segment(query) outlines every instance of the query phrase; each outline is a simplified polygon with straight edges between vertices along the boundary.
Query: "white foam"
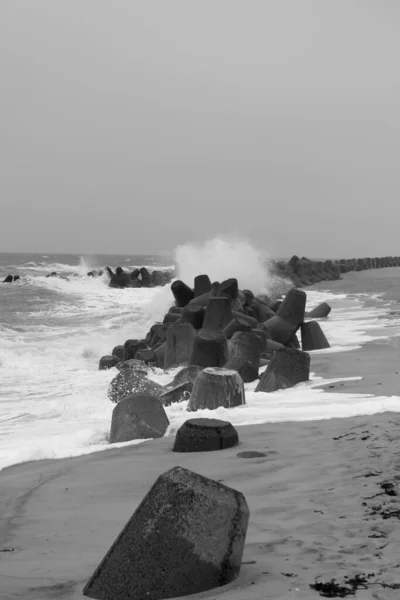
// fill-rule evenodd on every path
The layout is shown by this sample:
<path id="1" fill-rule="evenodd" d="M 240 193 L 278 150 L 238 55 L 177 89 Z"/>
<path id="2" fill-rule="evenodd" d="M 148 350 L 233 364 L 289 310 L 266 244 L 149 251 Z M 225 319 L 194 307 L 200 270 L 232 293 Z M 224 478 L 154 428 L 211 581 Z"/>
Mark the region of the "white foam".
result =
<path id="1" fill-rule="evenodd" d="M 187 244 L 176 247 L 174 256 L 179 278 L 191 285 L 195 276 L 201 273 L 209 276 L 212 281 L 221 281 L 233 277 L 237 278 L 241 289 L 250 289 L 255 293 L 268 292 L 277 286 L 277 279 L 273 274 L 269 264 L 270 257 L 265 253 L 246 240 L 230 236 L 219 236 L 199 244 Z"/>
<path id="2" fill-rule="evenodd" d="M 170 288 L 116 290 L 107 287 L 101 279 L 76 278 L 70 281 L 37 277 L 23 285 L 50 289 L 55 299 L 44 306 L 40 312 L 32 310 L 28 322 L 16 330 L 5 326 L 0 337 L 1 400 L 0 405 L 0 468 L 29 460 L 75 456 L 109 448 L 108 435 L 114 405 L 106 398 L 109 381 L 118 373 L 116 369 L 99 372 L 97 368 L 99 358 L 127 339 L 144 336 L 152 324 L 161 319 L 172 303 Z M 227 419 L 236 425 L 282 421 L 293 421 L 372 414 L 387 410 L 400 411 L 400 399 L 357 394 L 332 393 L 314 387 L 322 381 L 314 376 L 309 383 L 272 394 L 254 393 L 254 385 L 246 385 L 246 405 L 235 409 L 197 412 L 195 416 L 206 416 Z M 376 308 L 363 305 L 364 296 L 307 291 L 308 309 L 323 301 L 328 301 L 333 308 L 329 317 L 319 321 L 333 348 L 319 352 L 345 351 L 357 347 L 369 340 L 399 334 L 400 317 L 389 318 L 390 306 Z M 183 422 L 195 415 L 186 411 L 187 402 L 166 408 L 171 423 L 167 434 L 172 435 Z M 157 370 L 150 376 L 163 385 L 170 383 L 174 374 Z"/>

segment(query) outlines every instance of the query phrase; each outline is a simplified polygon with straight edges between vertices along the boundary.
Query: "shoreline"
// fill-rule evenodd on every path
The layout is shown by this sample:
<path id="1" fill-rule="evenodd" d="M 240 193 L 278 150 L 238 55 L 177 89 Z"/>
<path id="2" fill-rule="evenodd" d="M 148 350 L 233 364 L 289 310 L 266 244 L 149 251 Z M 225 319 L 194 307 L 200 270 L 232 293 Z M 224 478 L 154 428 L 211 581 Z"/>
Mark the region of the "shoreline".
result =
<path id="1" fill-rule="evenodd" d="M 87 580 L 157 477 L 173 466 L 180 465 L 244 492 L 250 508 L 250 520 L 240 577 L 229 585 L 196 595 L 200 598 L 306 598 L 320 597 L 310 586 L 318 576 L 323 581 L 363 572 L 375 572 L 377 578 L 386 583 L 396 582 L 396 545 L 400 540 L 400 523 L 395 519 L 385 520 L 373 513 L 377 501 L 372 497 L 380 492 L 379 483 L 390 480 L 397 488 L 397 448 L 400 437 L 400 415 L 389 412 L 371 416 L 296 423 L 281 423 L 238 427 L 240 445 L 217 453 L 174 454 L 170 438 L 162 438 L 139 445 L 75 458 L 43 461 L 14 466 L 2 472 L 2 480 L 0 544 L 1 599 L 24 598 L 35 600 L 63 597 L 72 600 L 83 599 L 81 592 Z M 263 458 L 241 459 L 236 454 L 244 450 L 257 450 L 267 454 Z M 393 510 L 397 505 L 395 498 L 381 499 L 379 503 Z"/>
<path id="2" fill-rule="evenodd" d="M 400 539 L 400 521 L 395 517 L 386 519 L 375 507 L 381 504 L 381 510 L 395 511 L 400 508 L 397 498 L 383 495 L 379 483 L 390 481 L 397 496 L 397 449 L 400 438 L 400 413 L 383 412 L 367 416 L 237 426 L 240 445 L 220 452 L 182 454 L 172 453 L 173 435 L 121 448 L 112 448 L 76 457 L 25 462 L 7 467 L 0 472 L 0 600 L 23 598 L 28 600 L 83 599 L 82 589 L 112 543 L 158 476 L 173 466 L 180 465 L 242 491 L 250 506 L 250 519 L 240 577 L 229 585 L 194 595 L 199 598 L 240 600 L 268 598 L 305 599 L 320 598 L 318 592 L 310 588 L 318 575 L 322 581 L 375 572 L 367 588 L 356 595 L 362 599 L 397 598 L 399 592 L 372 582 L 378 580 L 389 585 L 400 581 L 396 548 Z M 340 353 L 311 353 L 311 371 L 328 378 L 358 377 L 363 379 L 318 385 L 330 391 L 388 396 L 400 394 L 400 336 L 366 343 L 360 348 Z M 339 293 L 375 293 L 389 273 L 392 285 L 382 301 L 400 301 L 396 286 L 400 279 L 400 267 L 345 274 L 340 281 L 322 282 L 306 289 Z M 265 452 L 266 457 L 245 459 L 236 455 L 245 449 Z"/>

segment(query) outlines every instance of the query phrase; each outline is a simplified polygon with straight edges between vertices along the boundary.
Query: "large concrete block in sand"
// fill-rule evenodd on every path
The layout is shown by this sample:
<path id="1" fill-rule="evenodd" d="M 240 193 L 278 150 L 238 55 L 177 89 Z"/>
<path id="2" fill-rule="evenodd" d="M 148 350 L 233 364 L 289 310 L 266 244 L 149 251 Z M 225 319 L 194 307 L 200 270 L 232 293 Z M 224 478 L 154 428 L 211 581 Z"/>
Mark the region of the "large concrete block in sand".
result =
<path id="1" fill-rule="evenodd" d="M 83 591 L 84 595 L 99 600 L 158 600 L 183 596 L 201 592 L 230 583 L 239 575 L 249 516 L 249 511 L 245 498 L 240 492 L 181 467 L 174 467 L 158 478 L 87 583 Z"/>

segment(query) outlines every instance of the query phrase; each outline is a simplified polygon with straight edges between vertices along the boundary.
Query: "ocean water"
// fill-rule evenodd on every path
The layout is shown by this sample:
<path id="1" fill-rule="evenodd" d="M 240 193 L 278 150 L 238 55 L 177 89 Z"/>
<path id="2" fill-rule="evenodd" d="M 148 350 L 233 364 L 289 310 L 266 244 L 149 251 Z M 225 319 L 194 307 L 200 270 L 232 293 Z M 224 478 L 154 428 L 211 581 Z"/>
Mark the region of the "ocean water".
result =
<path id="1" fill-rule="evenodd" d="M 96 279 L 86 277 L 86 273 L 93 268 L 122 266 L 128 270 L 143 266 L 153 269 L 167 269 L 173 266 L 173 259 L 154 256 L 104 256 L 0 254 L 0 281 L 9 273 L 20 275 L 21 280 L 12 284 L 0 284 L 0 469 L 13 464 L 37 459 L 75 456 L 109 448 L 108 439 L 112 411 L 115 405 L 107 399 L 107 387 L 118 370 L 98 371 L 98 359 L 129 338 L 143 337 L 153 323 L 162 319 L 172 302 L 172 296 L 168 285 L 162 288 L 121 290 L 108 288 L 106 276 Z M 357 394 L 348 395 L 324 392 L 316 387 L 322 379 L 313 375 L 310 382 L 291 389 L 271 394 L 254 393 L 255 384 L 246 385 L 246 405 L 230 410 L 200 411 L 195 415 L 228 419 L 235 425 L 281 421 L 292 421 L 351 416 L 400 409 L 400 398 L 378 398 Z M 382 301 L 379 306 L 371 306 L 370 296 L 338 294 L 306 290 L 308 309 L 326 299 L 332 306 L 332 315 L 321 323 L 332 348 L 320 352 L 346 352 L 373 339 L 400 334 L 400 319 L 390 314 L 391 305 Z M 172 435 L 185 420 L 194 416 L 186 411 L 187 401 L 166 409 L 170 422 L 167 435 Z M 162 384 L 169 384 L 177 370 L 166 373 L 156 368 L 150 377 Z M 45 277 L 53 270 L 65 276 L 77 273 L 78 277 L 67 280 Z M 185 256 L 185 276 L 190 275 L 190 265 L 182 248 L 178 251 Z M 197 257 L 193 267 L 195 276 L 201 266 Z M 268 271 L 262 285 L 268 289 Z"/>

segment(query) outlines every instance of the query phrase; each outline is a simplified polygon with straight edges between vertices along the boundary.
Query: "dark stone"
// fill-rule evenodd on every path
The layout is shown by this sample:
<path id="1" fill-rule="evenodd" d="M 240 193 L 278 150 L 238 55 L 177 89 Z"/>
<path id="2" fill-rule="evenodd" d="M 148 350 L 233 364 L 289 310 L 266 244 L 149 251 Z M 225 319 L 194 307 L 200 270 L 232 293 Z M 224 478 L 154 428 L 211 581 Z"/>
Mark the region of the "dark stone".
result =
<path id="1" fill-rule="evenodd" d="M 14 275 L 13 280 L 14 282 L 18 280 L 20 280 L 20 276 L 18 275 Z"/>
<path id="2" fill-rule="evenodd" d="M 192 353 L 189 362 L 190 365 L 197 365 L 204 368 L 207 367 L 221 367 L 226 363 L 228 356 L 228 352 L 227 341 L 222 332 L 208 331 L 202 329 L 197 332 L 196 337 L 194 341 Z"/>
<path id="3" fill-rule="evenodd" d="M 147 349 L 147 346 L 144 340 L 133 339 L 125 340 L 124 346 L 123 361 L 134 359 L 138 350 Z"/>
<path id="4" fill-rule="evenodd" d="M 174 452 L 202 452 L 222 450 L 238 445 L 239 439 L 237 431 L 230 422 L 214 419 L 200 418 L 187 420 L 177 431 L 173 449 Z"/>
<path id="5" fill-rule="evenodd" d="M 99 362 L 99 370 L 107 370 L 114 367 L 120 360 L 117 356 L 107 355 L 101 358 Z"/>
<path id="6" fill-rule="evenodd" d="M 180 280 L 175 280 L 171 286 L 171 290 L 174 296 L 175 300 L 177 306 L 184 307 L 194 298 L 194 294 L 193 290 L 182 281 Z"/>
<path id="7" fill-rule="evenodd" d="M 202 370 L 202 367 L 195 365 L 190 365 L 185 367 L 178 371 L 173 380 L 171 386 L 176 387 L 187 382 L 194 384 L 195 381 L 198 375 Z"/>
<path id="8" fill-rule="evenodd" d="M 301 329 L 302 343 L 302 347 L 303 351 L 309 351 L 328 348 L 331 347 L 323 332 L 320 325 L 317 321 L 310 321 L 302 324 Z"/>
<path id="9" fill-rule="evenodd" d="M 220 407 L 231 408 L 245 404 L 245 399 L 243 381 L 240 376 L 236 371 L 215 367 L 209 367 L 200 372 L 195 381 L 187 409 L 189 411 L 196 411 L 200 409 L 214 410 Z"/>
<path id="10" fill-rule="evenodd" d="M 267 368 L 262 375 L 259 383 L 256 388 L 255 392 L 271 392 L 292 387 L 301 382 L 309 381 L 310 363 L 310 356 L 305 352 L 291 348 L 281 348 L 275 352 Z"/>
<path id="11" fill-rule="evenodd" d="M 169 390 L 162 394 L 159 398 L 164 406 L 169 406 L 174 403 L 179 403 L 188 400 L 192 391 L 193 387 L 193 383 L 189 382 L 185 382 Z"/>
<path id="12" fill-rule="evenodd" d="M 124 359 L 124 347 L 123 345 L 119 345 L 115 347 L 114 348 L 112 351 L 112 355 L 118 357 L 122 362 Z"/>
<path id="13" fill-rule="evenodd" d="M 120 600 L 137 599 L 160 600 L 190 595 L 228 584 L 239 576 L 249 516 L 249 510 L 244 496 L 239 492 L 212 480 L 180 467 L 174 467 L 159 477 L 146 495 L 105 556 L 84 588 L 83 594 L 98 600 Z"/>
<path id="14" fill-rule="evenodd" d="M 117 374 L 109 384 L 108 393 L 109 399 L 113 402 L 118 403 L 131 394 L 142 393 L 149 394 L 158 397 L 165 392 L 165 388 L 153 381 L 147 378 L 147 370 L 137 367 L 132 369 L 123 369 Z"/>
<path id="15" fill-rule="evenodd" d="M 253 451 L 244 451 L 237 453 L 237 455 L 238 457 L 247 459 L 252 458 L 258 458 L 265 457 L 268 455 L 267 454 L 263 452 Z"/>
<path id="16" fill-rule="evenodd" d="M 110 437 L 110 443 L 117 443 L 129 441 L 137 439 L 145 439 L 162 437 L 165 433 L 169 424 L 168 419 L 161 401 L 156 397 L 146 394 L 131 394 L 117 404 L 113 410 Z"/>
<path id="17" fill-rule="evenodd" d="M 196 298 L 211 291 L 211 282 L 207 274 L 203 274 L 195 277 L 194 282 L 194 298 Z"/>
<path id="18" fill-rule="evenodd" d="M 7 275 L 3 281 L 3 283 L 9 283 L 13 282 L 13 276 L 11 275 Z"/>

